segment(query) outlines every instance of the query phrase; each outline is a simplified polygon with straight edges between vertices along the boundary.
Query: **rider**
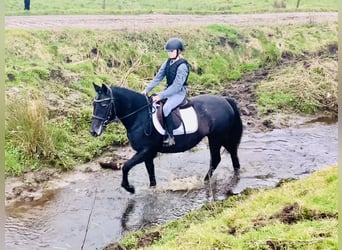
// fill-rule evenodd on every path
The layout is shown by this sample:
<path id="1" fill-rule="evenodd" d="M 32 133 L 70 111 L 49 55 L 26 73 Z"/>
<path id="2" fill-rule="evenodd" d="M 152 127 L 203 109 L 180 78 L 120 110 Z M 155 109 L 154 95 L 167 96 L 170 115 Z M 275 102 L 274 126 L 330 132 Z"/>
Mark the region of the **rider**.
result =
<path id="1" fill-rule="evenodd" d="M 186 96 L 187 92 L 187 81 L 190 71 L 190 67 L 188 63 L 181 54 L 182 51 L 184 51 L 184 46 L 182 41 L 178 38 L 171 38 L 166 42 L 165 49 L 168 54 L 168 58 L 161 66 L 158 72 L 150 83 L 142 93 L 146 95 L 166 77 L 166 87 L 163 91 L 152 97 L 153 98 L 153 102 L 157 102 L 161 100 L 166 99 L 163 109 L 164 121 L 166 125 L 166 133 L 163 142 L 164 146 L 171 146 L 175 144 L 175 141 L 173 133 L 174 126 L 171 114 L 172 110 L 182 103 Z"/>

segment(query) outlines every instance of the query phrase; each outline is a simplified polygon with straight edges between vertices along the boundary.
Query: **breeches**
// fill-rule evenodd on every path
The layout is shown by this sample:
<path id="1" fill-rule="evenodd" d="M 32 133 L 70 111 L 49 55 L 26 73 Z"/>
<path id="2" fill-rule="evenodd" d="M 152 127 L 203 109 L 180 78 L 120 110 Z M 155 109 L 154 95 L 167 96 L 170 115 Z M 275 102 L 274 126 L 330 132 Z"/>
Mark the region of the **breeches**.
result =
<path id="1" fill-rule="evenodd" d="M 163 106 L 163 113 L 166 118 L 169 114 L 170 114 L 172 110 L 182 103 L 185 98 L 186 94 L 182 94 L 184 93 L 180 94 L 176 94 L 172 96 L 167 98 L 167 100 Z"/>

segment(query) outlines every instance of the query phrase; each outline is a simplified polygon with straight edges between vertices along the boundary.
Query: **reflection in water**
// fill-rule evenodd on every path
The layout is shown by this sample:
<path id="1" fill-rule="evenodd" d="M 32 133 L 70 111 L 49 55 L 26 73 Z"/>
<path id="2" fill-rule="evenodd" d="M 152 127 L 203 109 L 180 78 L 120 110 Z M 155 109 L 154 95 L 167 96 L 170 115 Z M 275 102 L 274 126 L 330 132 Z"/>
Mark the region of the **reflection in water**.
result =
<path id="1" fill-rule="evenodd" d="M 237 184 L 239 180 L 239 175 L 237 173 L 228 179 L 228 181 L 224 187 L 217 179 L 213 178 L 206 185 L 202 180 L 200 183 L 198 178 L 190 177 L 182 179 L 178 178 L 169 182 L 169 186 L 162 185 L 154 189 L 144 190 L 144 192 L 136 195 L 127 202 L 126 208 L 123 213 L 121 220 L 121 225 L 124 232 L 153 226 L 164 223 L 170 220 L 176 219 L 191 211 L 199 208 L 204 204 L 215 200 L 226 199 L 228 195 L 232 195 L 232 190 Z M 183 183 L 188 183 L 188 189 Z M 178 185 L 183 182 L 182 186 Z M 177 191 L 176 187 L 180 187 Z"/>
<path id="2" fill-rule="evenodd" d="M 136 201 L 133 199 L 129 199 L 129 202 L 128 200 L 127 205 L 126 209 L 125 209 L 121 219 L 121 225 L 123 232 L 126 231 L 130 231 L 130 230 L 127 225 L 127 222 L 129 218 L 131 213 L 134 212 L 134 208 Z"/>
<path id="3" fill-rule="evenodd" d="M 193 210 L 200 208 L 203 204 L 217 200 L 225 199 L 230 195 L 239 193 L 248 187 L 273 187 L 282 179 L 303 177 L 316 170 L 337 162 L 337 148 L 338 142 L 337 125 L 310 124 L 302 127 L 277 130 L 268 133 L 250 134 L 245 134 L 241 143 L 240 152 L 241 171 L 240 176 L 234 175 L 229 155 L 223 153 L 221 162 L 209 183 L 204 183 L 203 178 L 209 167 L 209 152 L 205 143 L 200 143 L 196 152 L 187 152 L 176 154 L 164 154 L 155 159 L 157 183 L 157 188 L 149 188 L 148 176 L 143 164 L 136 166 L 130 173 L 130 179 L 136 187 L 136 194 L 132 195 L 120 188 L 121 178 L 121 171 L 102 170 L 89 173 L 75 173 L 74 181 L 62 189 L 51 192 L 38 201 L 15 204 L 6 208 L 7 218 L 5 228 L 6 244 L 6 250 L 59 249 L 80 249 L 84 241 L 84 249 L 100 249 L 112 242 L 118 240 L 128 231 L 163 223 L 176 219 Z"/>

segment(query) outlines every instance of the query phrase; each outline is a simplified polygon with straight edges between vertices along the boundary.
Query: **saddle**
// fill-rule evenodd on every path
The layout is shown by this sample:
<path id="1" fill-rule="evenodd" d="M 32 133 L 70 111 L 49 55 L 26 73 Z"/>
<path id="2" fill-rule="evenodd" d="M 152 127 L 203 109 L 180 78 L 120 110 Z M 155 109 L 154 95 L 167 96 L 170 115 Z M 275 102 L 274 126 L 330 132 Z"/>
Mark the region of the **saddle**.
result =
<path id="1" fill-rule="evenodd" d="M 187 134 L 196 132 L 198 127 L 198 121 L 196 113 L 194 109 L 190 100 L 185 98 L 182 103 L 172 110 L 171 114 L 173 121 L 175 129 L 174 130 L 174 135 Z M 157 104 L 153 104 L 156 110 L 152 116 L 153 123 L 155 127 L 160 134 L 165 134 L 165 126 L 164 122 L 162 109 L 165 101 L 161 101 Z"/>
<path id="2" fill-rule="evenodd" d="M 185 98 L 182 103 L 172 110 L 171 114 L 173 121 L 174 125 L 176 128 L 182 125 L 183 122 L 181 117 L 180 110 L 181 109 L 185 109 L 191 107 L 192 107 L 191 101 L 186 98 Z M 157 116 L 158 120 L 162 126 L 164 129 L 165 127 L 163 116 L 163 105 L 165 104 L 165 100 L 164 100 L 159 103 L 159 106 L 157 110 Z"/>

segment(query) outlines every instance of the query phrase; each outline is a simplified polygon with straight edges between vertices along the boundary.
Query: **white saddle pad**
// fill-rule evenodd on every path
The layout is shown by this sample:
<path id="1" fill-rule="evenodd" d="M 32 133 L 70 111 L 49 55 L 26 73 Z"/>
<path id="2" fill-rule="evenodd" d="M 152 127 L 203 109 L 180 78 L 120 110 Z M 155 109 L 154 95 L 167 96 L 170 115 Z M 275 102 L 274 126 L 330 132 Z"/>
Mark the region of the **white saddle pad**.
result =
<path id="1" fill-rule="evenodd" d="M 177 128 L 173 130 L 173 134 L 175 135 L 190 134 L 196 132 L 198 128 L 198 120 L 197 115 L 193 107 L 191 107 L 184 109 L 180 109 L 181 118 L 182 118 L 184 124 L 182 124 Z M 152 113 L 152 118 L 154 126 L 158 132 L 162 135 L 166 134 L 164 129 L 160 123 L 157 117 L 157 112 Z M 157 109 L 157 106 L 154 107 Z"/>

